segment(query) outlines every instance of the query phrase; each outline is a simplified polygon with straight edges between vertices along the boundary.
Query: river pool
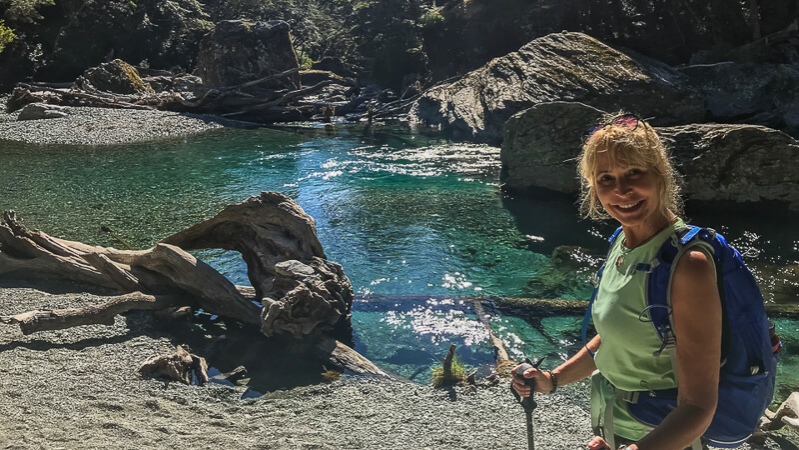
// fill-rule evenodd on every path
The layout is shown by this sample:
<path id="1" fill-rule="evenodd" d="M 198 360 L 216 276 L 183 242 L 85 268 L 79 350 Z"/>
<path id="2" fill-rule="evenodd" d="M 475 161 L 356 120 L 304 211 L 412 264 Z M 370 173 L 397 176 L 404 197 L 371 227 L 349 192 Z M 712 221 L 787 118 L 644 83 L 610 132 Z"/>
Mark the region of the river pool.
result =
<path id="1" fill-rule="evenodd" d="M 491 363 L 492 354 L 481 325 L 476 321 L 470 296 L 492 296 L 585 299 L 590 295 L 589 275 L 606 248 L 604 238 L 614 227 L 579 219 L 572 198 L 547 193 L 519 199 L 499 191 L 499 148 L 450 142 L 439 137 L 384 127 L 367 132 L 360 127 L 299 126 L 276 129 L 221 129 L 198 136 L 120 146 L 40 146 L 0 143 L 0 209 L 15 209 L 27 225 L 58 237 L 99 245 L 121 247 L 105 227 L 137 248 L 146 248 L 163 237 L 209 217 L 225 206 L 266 190 L 281 191 L 296 200 L 316 221 L 319 237 L 329 258 L 342 264 L 357 293 L 353 317 L 356 348 L 380 365 L 422 383 L 429 379 L 429 367 L 442 357 L 451 341 L 459 345 L 459 359 L 476 369 Z M 718 229 L 747 254 L 747 260 L 755 266 L 769 301 L 796 302 L 796 283 L 785 269 L 799 261 L 799 241 L 788 220 L 765 219 L 758 214 L 730 214 L 724 210 L 703 208 L 687 212 L 695 222 Z M 495 328 L 513 356 L 547 356 L 550 367 L 578 345 L 579 318 L 548 318 L 537 328 L 518 318 L 502 315 L 489 308 Z M 795 322 L 777 319 L 777 330 L 786 336 L 779 383 L 784 391 L 799 386 L 795 341 L 799 327 Z M 237 284 L 247 284 L 243 263 L 236 252 L 209 251 L 198 254 Z M 580 246 L 583 262 L 576 268 L 558 265 L 551 256 L 559 246 Z"/>

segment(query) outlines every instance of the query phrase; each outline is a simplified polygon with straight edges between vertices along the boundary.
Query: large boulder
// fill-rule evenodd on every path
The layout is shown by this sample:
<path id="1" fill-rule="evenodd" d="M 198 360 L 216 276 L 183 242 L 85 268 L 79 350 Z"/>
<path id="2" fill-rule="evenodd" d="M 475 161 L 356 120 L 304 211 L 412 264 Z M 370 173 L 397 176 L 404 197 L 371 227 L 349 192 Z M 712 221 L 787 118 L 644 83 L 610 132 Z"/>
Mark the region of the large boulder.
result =
<path id="1" fill-rule="evenodd" d="M 677 70 L 689 77 L 691 83 L 704 97 L 709 119 L 727 122 L 743 122 L 759 124 L 782 130 L 799 138 L 799 70 L 796 66 L 781 64 L 747 64 L 727 62 L 718 64 L 687 66 Z"/>
<path id="2" fill-rule="evenodd" d="M 782 132 L 761 126 L 721 124 L 694 124 L 674 127 L 655 127 L 669 149 L 679 172 L 684 176 L 684 195 L 691 200 L 713 201 L 754 202 L 765 200 L 783 202 L 793 210 L 799 210 L 799 166 L 793 163 L 799 158 L 799 142 Z M 584 130 L 598 119 L 603 112 L 593 107 L 578 103 L 554 102 L 537 105 L 512 117 L 507 124 L 501 153 L 503 186 L 508 190 L 521 191 L 532 188 L 544 188 L 567 193 L 578 193 L 579 185 L 576 166 Z"/>
<path id="3" fill-rule="evenodd" d="M 666 145 L 670 148 L 678 170 L 684 177 L 684 191 L 689 198 L 695 200 L 728 200 L 738 202 L 754 202 L 765 200 L 786 202 L 792 210 L 799 210 L 799 165 L 794 163 L 799 157 L 799 142 L 786 134 L 763 126 L 715 124 L 697 124 L 657 129 Z"/>
<path id="4" fill-rule="evenodd" d="M 197 65 L 197 73 L 208 86 L 230 86 L 244 83 L 299 67 L 298 60 L 289 35 L 289 25 L 282 21 L 256 22 L 244 20 L 231 20 L 218 23 L 214 31 L 206 36 L 201 42 Z M 282 81 L 288 82 L 292 89 L 300 86 L 299 76 L 295 74 Z"/>
<path id="5" fill-rule="evenodd" d="M 411 116 L 426 124 L 440 127 L 457 138 L 497 144 L 501 141 L 503 124 L 514 114 L 539 103 L 558 101 L 582 102 L 604 110 L 627 109 L 647 117 L 654 117 L 654 123 L 665 125 L 696 121 L 704 116 L 703 102 L 697 92 L 685 85 L 685 77 L 667 65 L 643 57 L 626 54 L 582 33 L 564 32 L 545 36 L 534 40 L 515 52 L 493 60 L 455 82 L 434 87 L 415 103 Z"/>
<path id="6" fill-rule="evenodd" d="M 87 69 L 75 82 L 76 86 L 85 90 L 92 88 L 102 91 L 120 94 L 145 94 L 154 92 L 153 88 L 147 83 L 142 80 L 138 72 L 134 67 L 120 59 L 116 59 L 110 62 L 101 64 L 98 66 Z"/>
<path id="7" fill-rule="evenodd" d="M 18 121 L 29 120 L 35 120 L 67 117 L 68 113 L 68 109 L 62 106 L 46 104 L 47 103 L 30 103 L 23 107 L 17 118 Z"/>
<path id="8" fill-rule="evenodd" d="M 500 156 L 502 167 L 502 180 L 505 187 L 511 190 L 523 191 L 532 188 L 544 188 L 566 193 L 579 193 L 580 183 L 577 174 L 577 158 L 582 142 L 581 133 L 602 115 L 602 111 L 582 103 L 560 102 L 538 104 L 513 116 L 507 121 Z"/>

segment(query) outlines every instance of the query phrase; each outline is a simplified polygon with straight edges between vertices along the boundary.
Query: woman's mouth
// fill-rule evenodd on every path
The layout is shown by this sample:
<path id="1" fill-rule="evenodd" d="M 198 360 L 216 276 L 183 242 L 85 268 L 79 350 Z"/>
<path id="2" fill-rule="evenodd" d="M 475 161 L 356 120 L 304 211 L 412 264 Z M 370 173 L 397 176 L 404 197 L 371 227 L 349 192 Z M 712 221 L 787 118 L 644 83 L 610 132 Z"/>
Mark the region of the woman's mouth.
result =
<path id="1" fill-rule="evenodd" d="M 619 204 L 615 205 L 616 207 L 617 208 L 621 210 L 626 212 L 630 212 L 636 210 L 643 202 L 643 200 L 638 200 L 640 201 L 623 204 Z"/>

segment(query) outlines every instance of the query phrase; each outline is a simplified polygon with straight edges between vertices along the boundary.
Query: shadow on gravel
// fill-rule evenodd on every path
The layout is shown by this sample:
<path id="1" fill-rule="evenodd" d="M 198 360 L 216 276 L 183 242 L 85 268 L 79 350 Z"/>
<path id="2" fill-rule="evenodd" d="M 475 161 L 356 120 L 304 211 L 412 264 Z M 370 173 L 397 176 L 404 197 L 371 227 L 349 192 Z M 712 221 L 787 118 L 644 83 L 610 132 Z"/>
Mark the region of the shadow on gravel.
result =
<path id="1" fill-rule="evenodd" d="M 767 436 L 774 441 L 779 444 L 781 450 L 799 450 L 797 446 L 784 437 L 773 433 L 772 433 Z"/>
<path id="2" fill-rule="evenodd" d="M 120 295 L 117 291 L 106 289 L 100 287 L 67 280 L 36 280 L 21 278 L 0 278 L 0 288 L 22 288 L 33 289 L 54 295 L 75 294 L 86 294 L 103 296 Z"/>
<path id="3" fill-rule="evenodd" d="M 140 333 L 128 333 L 121 335 L 104 338 L 89 338 L 74 342 L 66 343 L 61 343 L 37 339 L 26 342 L 16 341 L 0 344 L 0 353 L 19 348 L 23 348 L 34 351 L 45 351 L 56 349 L 83 350 L 87 348 L 111 344 L 120 344 L 142 335 L 146 333 L 138 332 Z"/>

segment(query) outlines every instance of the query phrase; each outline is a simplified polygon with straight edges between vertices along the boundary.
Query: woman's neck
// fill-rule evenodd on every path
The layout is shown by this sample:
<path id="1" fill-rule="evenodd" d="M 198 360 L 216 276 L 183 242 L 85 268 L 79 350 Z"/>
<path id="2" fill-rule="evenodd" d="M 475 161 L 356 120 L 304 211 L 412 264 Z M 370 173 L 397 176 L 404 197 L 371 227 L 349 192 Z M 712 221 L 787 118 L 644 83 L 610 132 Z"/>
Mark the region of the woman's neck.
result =
<path id="1" fill-rule="evenodd" d="M 659 216 L 653 220 L 645 222 L 637 226 L 627 226 L 621 225 L 624 232 L 624 245 L 628 248 L 634 248 L 643 244 L 664 229 L 677 221 L 680 218 L 670 213 L 669 216 Z"/>

